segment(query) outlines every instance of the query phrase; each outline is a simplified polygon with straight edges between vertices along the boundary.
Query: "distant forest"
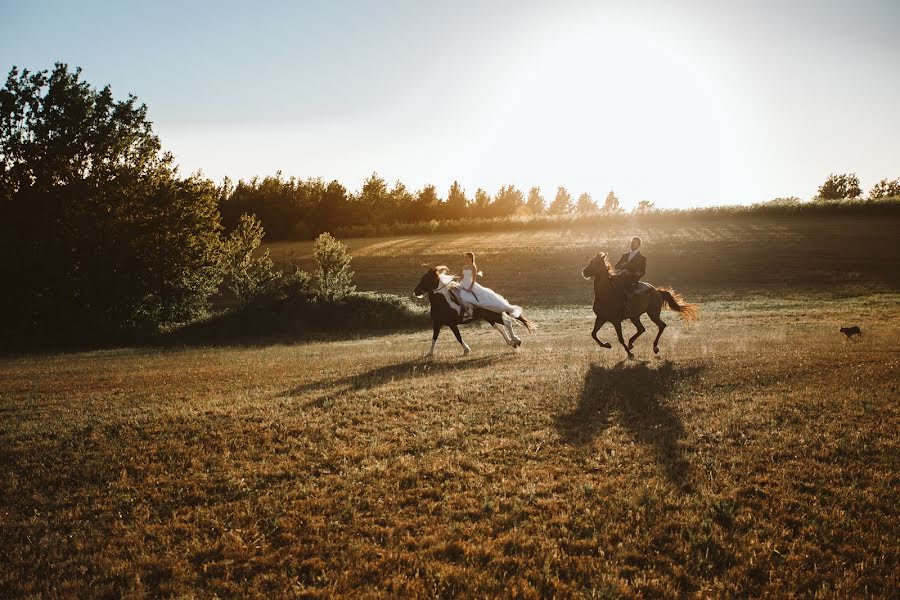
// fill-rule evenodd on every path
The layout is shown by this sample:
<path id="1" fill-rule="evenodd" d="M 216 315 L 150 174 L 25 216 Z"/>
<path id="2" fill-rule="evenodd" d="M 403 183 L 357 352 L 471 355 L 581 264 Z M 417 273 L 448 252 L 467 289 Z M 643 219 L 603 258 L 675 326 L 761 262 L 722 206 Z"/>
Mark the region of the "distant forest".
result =
<path id="1" fill-rule="evenodd" d="M 252 214 L 261 220 L 269 240 L 309 239 L 324 231 L 361 230 L 373 227 L 472 219 L 496 219 L 545 215 L 596 214 L 602 210 L 613 213 L 621 211 L 617 197 L 611 191 L 601 209 L 586 192 L 576 199 L 563 187 L 559 187 L 548 206 L 539 187 L 532 187 L 527 194 L 512 185 L 502 187 L 493 195 L 480 188 L 469 198 L 458 182 L 453 183 L 443 199 L 434 185 L 427 185 L 414 193 L 399 181 L 390 186 L 384 179 L 374 173 L 364 182 L 358 193 L 351 193 L 336 180 L 326 184 L 322 179 L 286 179 L 279 175 L 239 182 L 235 186 L 228 178 L 219 189 L 219 206 L 226 229 L 236 226 L 242 214 Z"/>
<path id="2" fill-rule="evenodd" d="M 666 218 L 733 216 L 744 214 L 767 214 L 806 213 L 838 210 L 873 209 L 876 205 L 893 210 L 900 195 L 900 180 L 883 180 L 874 186 L 865 201 L 855 174 L 830 175 L 820 188 L 815 201 L 806 203 L 795 197 L 781 198 L 749 206 L 730 205 L 689 209 L 658 209 L 652 201 L 642 200 L 627 214 L 613 190 L 609 192 L 602 203 L 598 203 L 586 192 L 574 198 L 565 187 L 559 187 L 548 203 L 539 187 L 531 187 L 527 194 L 513 185 L 502 186 L 493 196 L 481 187 L 471 197 L 454 181 L 444 198 L 432 184 L 413 192 L 400 181 L 390 185 L 375 172 L 366 180 L 358 192 L 349 192 L 338 180 L 326 183 L 321 179 L 286 178 L 279 174 L 235 183 L 226 178 L 218 190 L 218 202 L 223 224 L 229 231 L 235 228 L 243 214 L 254 215 L 262 222 L 268 241 L 312 239 L 321 232 L 330 232 L 340 237 L 356 237 L 441 231 L 522 229 L 541 228 L 580 223 L 587 224 L 624 217 L 628 214 Z"/>

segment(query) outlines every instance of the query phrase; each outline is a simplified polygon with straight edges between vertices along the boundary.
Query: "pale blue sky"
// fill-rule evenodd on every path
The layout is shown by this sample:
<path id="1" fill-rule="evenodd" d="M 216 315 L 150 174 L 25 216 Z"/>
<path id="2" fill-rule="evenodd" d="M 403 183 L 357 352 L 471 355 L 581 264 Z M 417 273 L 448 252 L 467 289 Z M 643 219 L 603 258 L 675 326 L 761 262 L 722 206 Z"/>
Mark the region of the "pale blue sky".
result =
<path id="1" fill-rule="evenodd" d="M 829 172 L 857 171 L 866 190 L 882 177 L 900 177 L 900 4 L 897 0 L 770 2 L 685 1 L 681 2 L 223 2 L 16 2 L 0 0 L 0 68 L 49 69 L 56 60 L 83 67 L 86 80 L 99 87 L 109 82 L 118 97 L 133 93 L 146 103 L 165 148 L 174 153 L 183 173 L 199 170 L 217 180 L 275 173 L 340 180 L 353 190 L 373 171 L 414 188 L 433 182 L 443 193 L 455 178 L 472 194 L 478 186 L 494 192 L 503 184 L 540 185 L 549 201 L 559 184 L 601 199 L 613 188 L 628 207 L 645 198 L 666 206 L 757 202 L 780 196 L 810 197 Z"/>

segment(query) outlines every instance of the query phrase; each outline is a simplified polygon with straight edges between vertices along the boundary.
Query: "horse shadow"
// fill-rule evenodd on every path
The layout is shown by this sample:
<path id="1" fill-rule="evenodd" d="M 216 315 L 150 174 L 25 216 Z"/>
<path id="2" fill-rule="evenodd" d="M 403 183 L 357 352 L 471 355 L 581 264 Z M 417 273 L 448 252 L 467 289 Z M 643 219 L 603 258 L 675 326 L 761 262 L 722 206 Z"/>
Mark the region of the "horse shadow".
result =
<path id="1" fill-rule="evenodd" d="M 689 467 L 679 448 L 679 440 L 685 436 L 684 426 L 677 412 L 669 405 L 668 400 L 679 381 L 701 371 L 703 367 L 677 365 L 669 361 L 661 362 L 657 368 L 651 368 L 646 361 L 635 363 L 620 363 L 611 369 L 593 363 L 585 374 L 578 406 L 572 412 L 556 417 L 556 426 L 563 441 L 574 446 L 588 446 L 596 436 L 615 424 L 622 426 L 636 442 L 651 451 L 666 477 L 675 485 L 684 486 Z"/>
<path id="2" fill-rule="evenodd" d="M 415 359 L 375 368 L 365 372 L 328 380 L 311 382 L 292 387 L 277 394 L 278 398 L 288 398 L 320 392 L 325 392 L 306 403 L 306 407 L 320 407 L 334 400 L 341 395 L 369 390 L 391 382 L 420 378 L 426 378 L 445 373 L 488 367 L 510 359 L 511 355 L 507 353 L 438 362 Z"/>

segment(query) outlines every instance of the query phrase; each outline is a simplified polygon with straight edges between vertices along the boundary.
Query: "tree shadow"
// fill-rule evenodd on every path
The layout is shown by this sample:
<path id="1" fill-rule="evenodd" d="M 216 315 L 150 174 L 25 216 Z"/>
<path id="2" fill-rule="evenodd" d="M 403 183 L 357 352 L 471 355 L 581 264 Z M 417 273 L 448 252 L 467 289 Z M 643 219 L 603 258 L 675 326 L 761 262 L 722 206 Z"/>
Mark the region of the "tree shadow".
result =
<path id="1" fill-rule="evenodd" d="M 278 393 L 276 397 L 287 398 L 324 391 L 326 393 L 313 399 L 306 403 L 306 407 L 320 407 L 342 395 L 368 390 L 390 382 L 429 377 L 450 372 L 482 368 L 498 364 L 511 359 L 515 355 L 511 353 L 504 353 L 486 356 L 467 358 L 442 362 L 434 362 L 422 359 L 416 359 L 383 366 L 361 373 L 335 379 L 314 381 L 296 386 Z"/>
<path id="2" fill-rule="evenodd" d="M 682 420 L 667 402 L 678 382 L 701 371 L 703 367 L 678 365 L 667 360 L 654 369 L 645 361 L 635 363 L 619 363 L 613 369 L 593 363 L 585 374 L 579 404 L 572 412 L 556 417 L 556 426 L 563 441 L 576 446 L 588 446 L 598 434 L 614 424 L 618 424 L 629 432 L 635 441 L 651 451 L 668 479 L 679 487 L 685 483 L 689 467 L 679 449 L 679 441 L 685 434 Z"/>

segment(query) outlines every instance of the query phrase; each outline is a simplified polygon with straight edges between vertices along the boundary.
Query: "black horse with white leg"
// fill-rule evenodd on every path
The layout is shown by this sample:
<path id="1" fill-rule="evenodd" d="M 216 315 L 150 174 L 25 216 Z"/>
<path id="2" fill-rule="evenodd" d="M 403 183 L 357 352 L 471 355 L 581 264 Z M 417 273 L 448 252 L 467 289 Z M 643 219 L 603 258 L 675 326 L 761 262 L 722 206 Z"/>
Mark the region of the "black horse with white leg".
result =
<path id="1" fill-rule="evenodd" d="M 508 345 L 515 348 L 521 345 L 522 341 L 515 333 L 512 327 L 512 318 L 504 313 L 491 311 L 478 307 L 474 308 L 471 318 L 466 320 L 461 320 L 459 313 L 451 306 L 448 300 L 449 290 L 441 281 L 437 267 L 427 270 L 414 290 L 414 295 L 419 298 L 427 294 L 430 305 L 430 313 L 433 326 L 433 335 L 431 347 L 426 354 L 427 357 L 432 355 L 441 330 L 445 326 L 449 327 L 463 348 L 463 355 L 469 354 L 470 349 L 462 339 L 458 326 L 464 324 L 482 320 L 486 321 L 499 331 Z M 521 316 L 515 319 L 521 322 L 530 332 L 534 329 L 531 321 Z"/>

